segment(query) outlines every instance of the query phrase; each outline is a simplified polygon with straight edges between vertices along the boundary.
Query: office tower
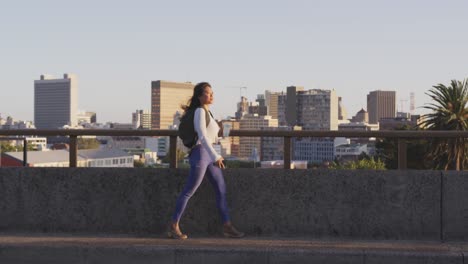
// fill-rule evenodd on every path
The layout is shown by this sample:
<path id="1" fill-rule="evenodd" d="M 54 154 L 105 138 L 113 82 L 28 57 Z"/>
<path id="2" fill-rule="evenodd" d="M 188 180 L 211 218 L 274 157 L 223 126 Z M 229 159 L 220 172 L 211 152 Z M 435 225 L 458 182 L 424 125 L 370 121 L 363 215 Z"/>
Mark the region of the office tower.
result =
<path id="1" fill-rule="evenodd" d="M 149 110 L 136 110 L 136 112 L 132 113 L 132 124 L 134 129 L 144 129 L 148 130 L 151 129 L 151 114 Z"/>
<path id="2" fill-rule="evenodd" d="M 247 98 L 243 96 L 241 96 L 241 100 L 238 104 L 237 102 L 237 110 L 235 114 L 235 116 L 236 120 L 240 120 L 244 115 L 248 114 L 249 108 L 249 103 Z"/>
<path id="3" fill-rule="evenodd" d="M 40 80 L 34 80 L 34 122 L 37 129 L 55 129 L 60 128 L 66 125 L 73 127 L 77 125 L 77 79 L 75 75 L 65 73 L 63 79 L 54 79 L 50 76 L 45 75 L 41 75 Z"/>
<path id="4" fill-rule="evenodd" d="M 278 98 L 281 93 L 279 92 L 272 92 L 268 90 L 266 91 L 265 92 L 265 103 L 267 107 L 267 115 L 271 116 L 273 120 L 274 119 L 279 119 L 278 114 Z"/>
<path id="5" fill-rule="evenodd" d="M 261 144 L 260 157 L 261 161 L 267 161 L 284 160 L 284 138 L 280 137 L 270 137 L 263 136 L 261 139 Z M 259 130 L 264 131 L 284 131 L 301 130 L 301 127 L 279 126 L 281 127 L 263 127 Z"/>
<path id="6" fill-rule="evenodd" d="M 278 98 L 278 113 L 279 125 L 300 126 L 305 130 L 337 130 L 338 126 L 338 98 L 334 90 L 324 90 L 314 89 L 304 91 L 302 87 L 289 86 L 286 94 L 280 94 Z"/>
<path id="7" fill-rule="evenodd" d="M 298 116 L 297 101 L 298 103 L 297 97 L 297 93 L 301 91 L 303 91 L 303 87 L 289 86 L 288 88 L 287 86 L 286 103 L 286 109 L 285 107 L 286 114 L 285 112 L 286 121 L 289 126 L 293 126 L 298 125 Z"/>
<path id="8" fill-rule="evenodd" d="M 378 90 L 370 92 L 367 96 L 367 109 L 369 116 L 369 123 L 374 124 L 378 123 L 381 118 L 394 118 L 396 111 L 396 91 L 382 91 Z"/>
<path id="9" fill-rule="evenodd" d="M 278 127 L 278 119 L 273 119 L 269 116 L 260 116 L 256 114 L 246 114 L 240 121 L 240 130 L 259 130 L 263 127 Z M 250 159 L 254 150 L 259 154 L 261 150 L 261 137 L 240 137 L 240 146 L 239 157 L 245 159 Z"/>
<path id="10" fill-rule="evenodd" d="M 193 94 L 194 85 L 190 83 L 182 83 L 157 80 L 159 81 L 152 81 L 151 96 L 151 129 L 169 129 L 169 127 L 173 125 L 173 120 L 177 111 L 183 112 L 181 106 L 186 104 Z"/>
<path id="11" fill-rule="evenodd" d="M 266 102 L 265 95 L 261 94 L 257 95 L 257 96 L 255 108 L 254 106 L 250 106 L 249 109 L 249 113 L 254 114 L 256 113 L 257 114 L 260 116 L 266 116 L 268 112 Z"/>

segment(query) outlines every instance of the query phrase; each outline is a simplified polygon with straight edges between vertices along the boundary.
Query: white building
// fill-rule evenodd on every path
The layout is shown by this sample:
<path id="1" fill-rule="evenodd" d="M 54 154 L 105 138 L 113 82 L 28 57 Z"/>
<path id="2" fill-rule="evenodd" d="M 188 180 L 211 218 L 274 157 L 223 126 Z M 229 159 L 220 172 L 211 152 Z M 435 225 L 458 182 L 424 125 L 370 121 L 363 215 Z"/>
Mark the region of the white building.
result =
<path id="1" fill-rule="evenodd" d="M 10 116 L 8 116 L 6 120 L 2 119 L 0 121 L 0 129 L 8 130 L 15 129 L 35 129 L 35 127 L 31 121 L 16 121 Z"/>
<path id="2" fill-rule="evenodd" d="M 341 131 L 378 131 L 380 126 L 377 122 L 377 124 L 371 124 L 364 122 L 351 122 L 349 123 L 343 124 L 339 124 L 338 130 Z M 373 138 L 350 138 L 351 142 L 354 143 L 366 143 L 370 141 L 375 141 L 375 138 L 371 137 Z"/>
<path id="3" fill-rule="evenodd" d="M 274 160 L 272 161 L 263 161 L 259 164 L 261 164 L 261 168 L 276 168 L 283 169 L 284 167 L 284 160 Z M 291 161 L 291 164 L 290 169 L 307 169 L 307 161 Z"/>
<path id="4" fill-rule="evenodd" d="M 226 138 L 220 138 L 219 140 L 219 144 L 221 147 L 221 156 L 226 157 L 232 156 L 231 155 L 231 139 L 228 137 L 224 137 Z"/>
<path id="5" fill-rule="evenodd" d="M 132 113 L 132 123 L 133 129 L 145 129 L 150 130 L 151 128 L 151 112 L 148 110 L 136 110 L 136 112 Z"/>
<path id="6" fill-rule="evenodd" d="M 33 148 L 35 150 L 42 151 L 47 150 L 47 138 L 43 137 L 25 137 L 27 144 Z M 21 140 L 18 140 L 17 142 L 17 146 L 21 146 L 21 148 L 24 144 L 25 143 Z"/>
<path id="7" fill-rule="evenodd" d="M 346 161 L 349 160 L 357 160 L 360 154 L 361 155 L 364 151 L 364 153 L 369 154 L 369 152 L 367 144 L 362 144 L 356 143 L 358 144 L 346 144 L 337 146 L 335 151 L 336 158 Z"/>
<path id="8" fill-rule="evenodd" d="M 133 167 L 133 156 L 122 151 L 118 150 L 103 150 L 93 149 L 91 150 L 78 150 L 77 165 L 79 167 Z M 69 150 L 51 150 L 49 151 L 32 151 L 27 153 L 27 162 L 29 167 L 69 167 Z M 2 161 L 8 160 L 8 164 L 15 166 L 22 166 L 23 158 L 23 152 L 7 152 L 5 156 L 2 157 Z"/>
<path id="9" fill-rule="evenodd" d="M 126 152 L 114 149 L 110 150 L 98 150 L 93 149 L 89 150 L 79 150 L 78 155 L 83 158 L 86 162 L 87 167 L 134 167 L 134 159 L 133 155 L 126 153 Z"/>
<path id="10" fill-rule="evenodd" d="M 74 128 L 77 124 L 77 81 L 76 76 L 69 74 L 64 74 L 64 79 L 53 79 L 52 77 L 45 75 L 41 75 L 40 80 L 34 80 L 34 120 L 35 126 L 39 129 L 56 129 L 68 125 Z"/>

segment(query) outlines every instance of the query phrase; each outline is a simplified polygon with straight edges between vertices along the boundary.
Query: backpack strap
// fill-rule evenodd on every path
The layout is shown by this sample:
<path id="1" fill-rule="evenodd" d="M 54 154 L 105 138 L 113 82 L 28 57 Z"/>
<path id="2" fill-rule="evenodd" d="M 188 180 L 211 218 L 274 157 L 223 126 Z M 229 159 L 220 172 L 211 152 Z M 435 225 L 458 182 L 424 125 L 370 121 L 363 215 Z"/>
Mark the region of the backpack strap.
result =
<path id="1" fill-rule="evenodd" d="M 205 108 L 201 107 L 200 108 L 204 109 L 205 113 L 206 126 L 207 128 L 211 120 L 210 116 L 214 118 L 211 112 L 211 111 L 208 110 L 208 112 Z"/>

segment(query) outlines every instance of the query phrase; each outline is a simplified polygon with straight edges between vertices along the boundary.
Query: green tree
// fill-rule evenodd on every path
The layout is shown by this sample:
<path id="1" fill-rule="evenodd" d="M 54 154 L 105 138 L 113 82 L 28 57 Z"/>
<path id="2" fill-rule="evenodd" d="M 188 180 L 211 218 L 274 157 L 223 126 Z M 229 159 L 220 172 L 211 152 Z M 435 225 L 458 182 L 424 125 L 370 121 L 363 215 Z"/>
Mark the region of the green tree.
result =
<path id="1" fill-rule="evenodd" d="M 0 153 L 9 152 L 17 152 L 19 148 L 15 146 L 10 144 L 10 142 L 2 141 L 0 141 Z"/>
<path id="2" fill-rule="evenodd" d="M 183 151 L 179 149 L 178 148 L 176 154 L 178 162 L 178 163 L 182 161 L 185 157 L 187 154 Z M 170 151 L 168 151 L 166 155 L 162 160 L 163 163 L 169 163 L 170 161 Z"/>
<path id="3" fill-rule="evenodd" d="M 100 145 L 100 143 L 97 139 L 93 138 L 78 138 L 77 141 L 77 145 L 78 149 L 98 149 Z"/>
<path id="4" fill-rule="evenodd" d="M 424 118 L 422 125 L 426 130 L 466 131 L 468 114 L 467 104 L 468 98 L 468 85 L 467 80 L 462 81 L 452 80 L 449 86 L 441 84 L 436 85 L 430 90 L 426 94 L 432 98 L 433 102 L 423 107 L 433 112 L 423 116 Z M 430 146 L 430 150 L 427 155 L 428 158 L 433 159 L 435 163 L 434 168 L 448 170 L 462 170 L 467 166 L 468 142 L 467 138 L 433 138 L 429 140 Z"/>
<path id="5" fill-rule="evenodd" d="M 134 160 L 134 167 L 136 167 L 140 168 L 145 167 L 145 165 L 143 161 L 139 160 Z"/>
<path id="6" fill-rule="evenodd" d="M 358 169 L 379 170 L 385 170 L 385 163 L 379 159 L 375 160 L 374 158 L 367 158 L 363 159 L 354 161 L 349 161 L 343 164 L 340 164 L 336 162 L 331 163 L 329 168 L 332 169 L 348 169 L 353 170 Z"/>
<path id="7" fill-rule="evenodd" d="M 426 159 L 426 154 L 429 150 L 428 142 L 427 139 L 412 139 L 407 141 L 407 169 L 430 169 L 433 167 L 433 163 L 431 159 Z M 384 139 L 376 139 L 376 157 L 384 162 L 387 169 L 398 169 L 398 143 L 397 139 L 391 138 L 386 138 Z M 418 127 L 412 127 L 408 125 L 404 125 L 394 130 L 422 130 Z"/>

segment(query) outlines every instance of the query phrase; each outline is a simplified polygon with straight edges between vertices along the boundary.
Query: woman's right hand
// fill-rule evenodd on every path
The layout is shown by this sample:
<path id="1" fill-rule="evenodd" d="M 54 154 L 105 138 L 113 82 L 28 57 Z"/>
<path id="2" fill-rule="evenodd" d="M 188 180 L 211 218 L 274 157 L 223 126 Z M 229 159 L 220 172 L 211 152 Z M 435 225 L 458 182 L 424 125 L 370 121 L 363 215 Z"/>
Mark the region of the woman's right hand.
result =
<path id="1" fill-rule="evenodd" d="M 226 168 L 225 167 L 225 166 L 223 162 L 224 158 L 222 157 L 218 159 L 215 163 L 215 165 L 222 169 Z"/>

